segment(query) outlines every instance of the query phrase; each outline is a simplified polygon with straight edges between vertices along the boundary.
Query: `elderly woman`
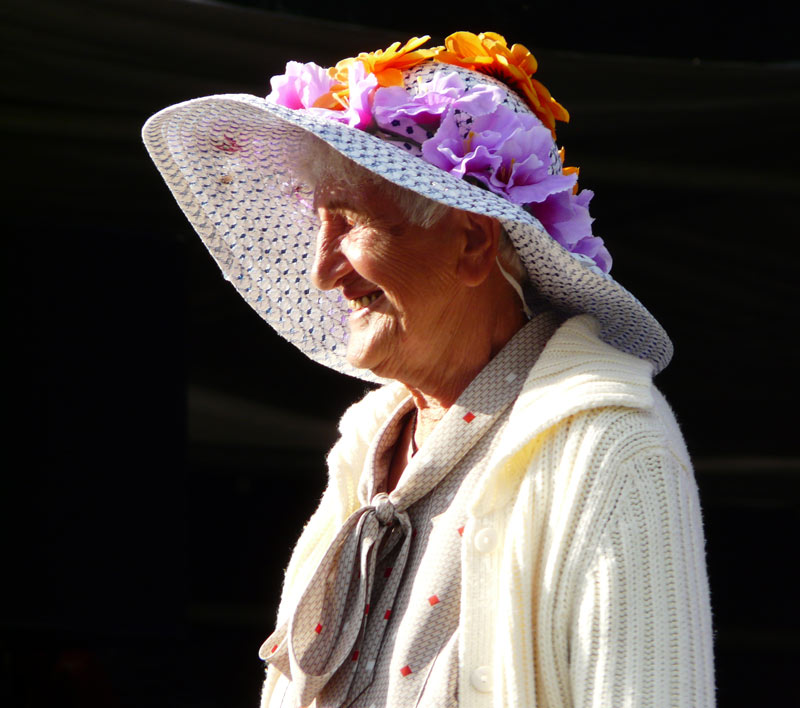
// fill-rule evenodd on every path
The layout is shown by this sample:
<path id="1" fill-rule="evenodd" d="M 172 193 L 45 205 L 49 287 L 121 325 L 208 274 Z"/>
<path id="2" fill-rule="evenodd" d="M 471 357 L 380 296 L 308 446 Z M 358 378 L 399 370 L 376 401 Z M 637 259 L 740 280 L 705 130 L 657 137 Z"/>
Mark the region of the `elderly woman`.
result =
<path id="1" fill-rule="evenodd" d="M 298 542 L 287 570 L 276 628 L 260 649 L 268 668 L 262 706 L 705 706 L 714 704 L 710 617 L 699 504 L 688 456 L 673 415 L 651 381 L 672 355 L 666 333 L 638 301 L 608 275 L 611 256 L 591 230 L 589 192 L 577 190 L 577 169 L 565 167 L 555 141 L 555 121 L 569 116 L 533 76 L 537 63 L 521 44 L 509 48 L 500 35 L 460 33 L 436 49 L 420 49 L 427 37 L 342 61 L 330 69 L 290 61 L 266 100 L 244 95 L 215 96 L 174 106 L 152 117 L 143 131 L 148 150 L 184 211 L 235 288 L 275 329 L 319 363 L 381 385 L 343 415 L 340 439 L 329 455 L 329 486 Z"/>

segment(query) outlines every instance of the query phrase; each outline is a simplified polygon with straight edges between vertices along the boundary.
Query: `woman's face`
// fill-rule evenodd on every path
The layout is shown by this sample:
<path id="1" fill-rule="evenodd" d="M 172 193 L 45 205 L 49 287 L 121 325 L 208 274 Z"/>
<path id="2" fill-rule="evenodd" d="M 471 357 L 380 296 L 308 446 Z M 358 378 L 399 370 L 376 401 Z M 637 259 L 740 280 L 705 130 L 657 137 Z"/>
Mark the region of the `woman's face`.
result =
<path id="1" fill-rule="evenodd" d="M 355 367 L 368 369 L 380 376 L 408 382 L 431 370 L 442 357 L 459 321 L 458 309 L 461 284 L 456 274 L 459 248 L 457 211 L 451 211 L 434 227 L 425 228 L 409 224 L 398 206 L 375 186 L 368 186 L 355 195 L 333 185 L 316 190 L 315 205 L 321 223 L 312 273 L 312 283 L 322 290 L 339 289 L 350 307 L 347 359 Z"/>

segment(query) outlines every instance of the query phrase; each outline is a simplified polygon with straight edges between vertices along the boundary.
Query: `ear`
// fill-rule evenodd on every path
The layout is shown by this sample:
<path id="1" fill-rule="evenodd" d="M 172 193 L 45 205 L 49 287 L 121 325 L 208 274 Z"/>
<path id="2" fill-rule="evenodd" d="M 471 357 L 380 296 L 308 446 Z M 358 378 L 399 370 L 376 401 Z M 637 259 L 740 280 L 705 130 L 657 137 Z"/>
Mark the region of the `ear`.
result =
<path id="1" fill-rule="evenodd" d="M 458 212 L 463 236 L 463 242 L 457 269 L 458 275 L 465 284 L 472 287 L 482 284 L 490 274 L 496 259 L 500 235 L 500 225 L 497 220 L 489 216 L 462 211 Z"/>

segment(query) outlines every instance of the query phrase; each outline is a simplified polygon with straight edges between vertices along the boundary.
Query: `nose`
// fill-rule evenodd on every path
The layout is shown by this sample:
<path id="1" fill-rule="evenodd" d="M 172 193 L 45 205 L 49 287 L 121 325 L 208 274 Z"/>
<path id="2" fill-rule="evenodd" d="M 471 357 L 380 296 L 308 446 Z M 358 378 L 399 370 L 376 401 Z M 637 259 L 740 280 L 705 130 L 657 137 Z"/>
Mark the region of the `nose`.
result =
<path id="1" fill-rule="evenodd" d="M 341 249 L 341 234 L 331 227 L 329 222 L 323 220 L 317 235 L 315 255 L 310 275 L 312 284 L 320 290 L 329 290 L 335 288 L 343 277 L 352 271 L 352 267 Z"/>

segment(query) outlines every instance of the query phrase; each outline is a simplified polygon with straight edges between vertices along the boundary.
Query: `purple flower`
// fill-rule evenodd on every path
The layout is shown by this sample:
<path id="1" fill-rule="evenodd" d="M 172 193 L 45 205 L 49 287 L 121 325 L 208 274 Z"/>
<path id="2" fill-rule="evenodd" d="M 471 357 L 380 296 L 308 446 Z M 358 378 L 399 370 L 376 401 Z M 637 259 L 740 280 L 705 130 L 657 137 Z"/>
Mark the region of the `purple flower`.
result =
<path id="1" fill-rule="evenodd" d="M 592 235 L 591 226 L 593 220 L 587 207 L 594 193 L 587 190 L 573 194 L 578 175 L 565 175 L 553 166 L 555 145 L 550 131 L 533 115 L 515 112 L 502 104 L 502 93 L 473 91 L 451 102 L 443 115 L 439 129 L 422 144 L 422 155 L 425 160 L 459 178 L 470 177 L 481 182 L 490 190 L 527 209 L 538 218 L 551 237 L 571 252 L 581 253 L 593 259 L 603 272 L 608 272 L 612 262 L 602 240 Z"/>
<path id="2" fill-rule="evenodd" d="M 593 236 L 587 236 L 579 241 L 572 250 L 573 253 L 579 253 L 587 256 L 593 260 L 598 268 L 604 273 L 609 273 L 612 265 L 612 258 L 609 252 L 605 246 L 602 238 Z"/>
<path id="3" fill-rule="evenodd" d="M 419 100 L 411 99 L 405 89 L 397 86 L 380 88 L 376 93 L 373 105 L 373 112 L 377 126 L 388 133 L 400 136 L 419 145 L 432 135 L 438 126 L 439 115 L 448 105 L 442 100 L 437 104 L 433 102 L 439 97 L 430 96 L 430 103 L 419 96 Z"/>
<path id="4" fill-rule="evenodd" d="M 483 85 L 468 91 L 461 77 L 455 72 L 437 72 L 431 81 L 423 85 L 420 92 L 414 96 L 401 87 L 393 87 L 381 88 L 376 92 L 373 107 L 373 111 L 377 126 L 386 132 L 400 136 L 419 145 L 433 137 L 440 124 L 442 117 L 450 106 L 457 102 L 471 108 L 476 114 L 490 110 L 498 102 L 502 100 L 502 91 L 498 87 Z"/>
<path id="5" fill-rule="evenodd" d="M 612 262 L 610 254 L 605 247 L 602 239 L 592 235 L 591 225 L 593 220 L 589 213 L 588 206 L 594 194 L 589 190 L 582 190 L 576 195 L 570 191 L 552 194 L 540 203 L 530 203 L 527 208 L 543 225 L 551 237 L 564 247 L 568 251 L 585 255 L 591 258 L 604 273 L 609 272 Z"/>
<path id="6" fill-rule="evenodd" d="M 267 97 L 268 101 L 293 109 L 312 108 L 317 100 L 328 92 L 335 82 L 328 74 L 327 70 L 311 62 L 304 64 L 297 62 L 291 61 L 286 64 L 286 74 L 273 76 L 270 80 L 271 92 Z"/>
<path id="7" fill-rule="evenodd" d="M 591 224 L 593 220 L 590 216 L 587 206 L 592 194 L 585 189 L 579 196 L 567 191 L 551 195 L 540 203 L 532 204 L 528 207 L 531 213 L 539 219 L 552 237 L 569 251 L 582 239 L 591 234 Z"/>
<path id="8" fill-rule="evenodd" d="M 432 81 L 424 86 L 425 91 L 412 97 L 404 88 L 397 86 L 381 88 L 376 92 L 373 108 L 377 124 L 381 127 L 391 132 L 391 121 L 400 116 L 414 118 L 418 123 L 429 124 L 438 123 L 445 110 L 451 103 L 464 95 L 466 90 L 463 80 L 454 72 L 447 73 L 437 72 Z"/>
<path id="9" fill-rule="evenodd" d="M 470 176 L 481 181 L 492 191 L 519 205 L 543 201 L 553 194 L 571 190 L 576 181 L 576 175 L 551 174 L 551 155 L 554 145 L 550 132 L 534 115 L 515 112 L 503 105 L 493 96 L 467 96 L 451 104 L 435 136 L 424 143 L 422 149 L 423 157 L 429 162 L 454 175 L 462 178 Z"/>

